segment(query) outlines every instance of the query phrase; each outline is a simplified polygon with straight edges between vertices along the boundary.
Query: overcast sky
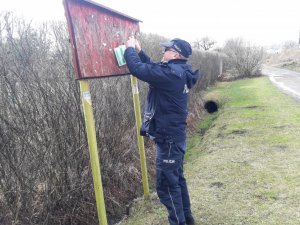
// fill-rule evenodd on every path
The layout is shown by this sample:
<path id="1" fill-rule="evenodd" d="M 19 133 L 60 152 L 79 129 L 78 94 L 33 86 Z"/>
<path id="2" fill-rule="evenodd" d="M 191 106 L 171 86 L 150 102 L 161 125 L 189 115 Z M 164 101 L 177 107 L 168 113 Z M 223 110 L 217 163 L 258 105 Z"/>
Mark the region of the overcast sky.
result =
<path id="1" fill-rule="evenodd" d="M 170 38 L 178 37 L 190 41 L 207 36 L 217 41 L 218 45 L 221 47 L 226 39 L 239 37 L 258 45 L 265 45 L 280 44 L 288 40 L 298 41 L 300 30 L 300 0 L 278 0 L 274 1 L 266 0 L 253 0 L 249 1 L 235 0 L 208 0 L 204 1 L 190 0 L 179 1 L 159 0 L 144 1 L 140 0 L 94 0 L 99 3 L 143 21 L 140 26 L 142 32 L 151 33 L 155 33 Z M 65 20 L 64 11 L 62 0 L 1 0 L 1 6 L 0 10 L 8 10 L 25 17 L 34 21 L 53 20 Z"/>

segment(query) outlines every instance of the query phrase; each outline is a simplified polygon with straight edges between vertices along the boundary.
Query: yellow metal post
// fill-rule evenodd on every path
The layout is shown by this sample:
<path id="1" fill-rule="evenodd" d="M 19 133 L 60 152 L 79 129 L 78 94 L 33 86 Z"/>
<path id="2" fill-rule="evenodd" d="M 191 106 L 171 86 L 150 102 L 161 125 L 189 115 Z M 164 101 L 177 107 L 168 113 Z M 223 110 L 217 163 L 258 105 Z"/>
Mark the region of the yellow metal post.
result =
<path id="1" fill-rule="evenodd" d="M 101 174 L 100 167 L 98 152 L 96 137 L 94 118 L 90 93 L 88 81 L 84 80 L 80 80 L 80 85 L 81 95 L 84 113 L 86 127 L 90 158 L 93 178 L 94 186 L 96 201 L 99 225 L 107 225 L 107 221 L 105 205 L 103 191 Z"/>
<path id="2" fill-rule="evenodd" d="M 140 158 L 142 177 L 143 188 L 144 194 L 144 199 L 148 198 L 149 194 L 149 188 L 147 171 L 146 160 L 144 144 L 144 140 L 142 136 L 140 136 L 139 130 L 141 126 L 141 122 L 140 103 L 139 98 L 138 85 L 137 78 L 131 75 L 131 82 L 133 98 L 135 115 L 136 123 L 136 128 L 138 143 Z"/>

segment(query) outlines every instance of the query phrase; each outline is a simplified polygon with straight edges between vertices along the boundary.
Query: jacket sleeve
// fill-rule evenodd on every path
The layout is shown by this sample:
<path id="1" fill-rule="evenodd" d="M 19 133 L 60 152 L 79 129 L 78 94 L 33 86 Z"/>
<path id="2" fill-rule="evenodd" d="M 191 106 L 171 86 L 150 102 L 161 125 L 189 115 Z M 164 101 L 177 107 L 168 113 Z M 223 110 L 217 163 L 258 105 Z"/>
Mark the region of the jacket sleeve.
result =
<path id="1" fill-rule="evenodd" d="M 159 65 L 154 63 L 143 63 L 139 56 L 133 47 L 128 47 L 125 51 L 124 55 L 126 62 L 128 68 L 131 73 L 139 79 L 146 82 L 155 87 L 158 86 L 168 85 L 170 81 L 170 76 L 168 76 L 168 69 L 170 68 L 163 68 Z"/>
<path id="2" fill-rule="evenodd" d="M 138 53 L 138 54 L 140 58 L 143 63 L 152 63 L 152 62 L 149 56 L 142 50 Z"/>

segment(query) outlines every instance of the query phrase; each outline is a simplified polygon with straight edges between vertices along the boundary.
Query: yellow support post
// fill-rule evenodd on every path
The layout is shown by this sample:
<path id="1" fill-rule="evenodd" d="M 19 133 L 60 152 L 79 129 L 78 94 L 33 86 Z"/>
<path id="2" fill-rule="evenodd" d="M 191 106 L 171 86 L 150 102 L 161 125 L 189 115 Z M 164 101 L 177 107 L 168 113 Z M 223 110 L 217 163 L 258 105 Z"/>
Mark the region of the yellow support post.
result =
<path id="1" fill-rule="evenodd" d="M 92 171 L 96 201 L 99 225 L 107 225 L 107 221 L 105 205 L 103 191 L 101 173 L 98 152 L 96 137 L 94 118 L 90 93 L 88 81 L 86 80 L 82 80 L 78 82 L 80 82 L 80 86 L 82 102 L 84 113 L 86 129 L 89 148 L 89 151 Z"/>
<path id="2" fill-rule="evenodd" d="M 139 95 L 137 78 L 131 75 L 131 82 L 133 98 L 134 107 L 136 123 L 136 128 L 138 143 L 140 159 L 142 176 L 143 189 L 144 193 L 144 199 L 148 198 L 149 194 L 149 188 L 147 171 L 146 160 L 144 144 L 144 140 L 142 136 L 140 134 L 139 130 L 141 126 L 141 119 L 140 106 Z"/>

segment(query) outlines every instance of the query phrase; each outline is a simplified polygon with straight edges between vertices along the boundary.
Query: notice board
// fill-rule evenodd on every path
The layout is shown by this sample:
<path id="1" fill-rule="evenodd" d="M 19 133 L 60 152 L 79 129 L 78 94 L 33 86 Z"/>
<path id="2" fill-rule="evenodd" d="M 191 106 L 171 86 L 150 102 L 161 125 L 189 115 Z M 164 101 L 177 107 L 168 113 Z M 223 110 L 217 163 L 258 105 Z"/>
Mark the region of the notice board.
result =
<path id="1" fill-rule="evenodd" d="M 84 79 L 105 77 L 126 75 L 130 74 L 126 65 L 120 64 L 120 60 L 117 60 L 114 49 L 125 44 L 129 36 L 139 34 L 139 24 L 140 20 L 131 17 L 99 4 L 88 0 L 63 0 L 70 36 L 70 41 L 72 46 L 73 62 L 76 79 Z M 118 48 L 122 50 L 125 48 Z"/>

